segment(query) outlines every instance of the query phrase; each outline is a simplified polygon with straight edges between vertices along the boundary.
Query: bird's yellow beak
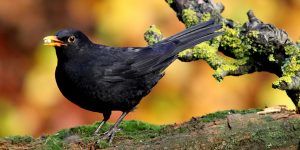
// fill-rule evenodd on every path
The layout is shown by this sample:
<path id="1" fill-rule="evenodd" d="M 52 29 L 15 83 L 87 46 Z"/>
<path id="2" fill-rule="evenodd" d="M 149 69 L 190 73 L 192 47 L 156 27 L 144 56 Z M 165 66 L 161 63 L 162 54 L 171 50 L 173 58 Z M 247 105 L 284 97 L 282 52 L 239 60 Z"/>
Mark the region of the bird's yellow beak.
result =
<path id="1" fill-rule="evenodd" d="M 60 46 L 65 45 L 63 41 L 59 40 L 56 36 L 48 36 L 43 38 L 44 44 L 45 45 L 51 46 L 62 47 Z"/>

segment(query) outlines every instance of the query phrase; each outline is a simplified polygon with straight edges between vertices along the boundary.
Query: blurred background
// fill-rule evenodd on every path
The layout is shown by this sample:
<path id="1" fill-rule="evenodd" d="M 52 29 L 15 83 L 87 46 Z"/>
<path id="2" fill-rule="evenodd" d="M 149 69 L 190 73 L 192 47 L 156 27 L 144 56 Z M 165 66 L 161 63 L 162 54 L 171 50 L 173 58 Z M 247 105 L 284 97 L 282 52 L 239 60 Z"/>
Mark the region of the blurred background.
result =
<path id="1" fill-rule="evenodd" d="M 0 0 L 0 136 L 15 135 L 29 135 L 38 136 L 55 132 L 61 129 L 86 124 L 90 124 L 102 119 L 102 115 L 84 110 L 66 100 L 60 93 L 56 85 L 54 75 L 56 60 L 54 48 L 42 46 L 42 38 L 47 35 L 52 35 L 61 28 L 77 28 L 84 32 L 95 42 L 119 47 L 134 46 L 146 46 L 143 37 L 144 31 L 153 24 L 160 28 L 164 36 L 170 36 L 184 29 L 184 25 L 178 21 L 175 14 L 163 0 L 128 0 L 124 1 L 114 0 L 68 0 L 64 1 L 58 0 L 24 0 L 16 2 L 5 0 Z M 136 110 L 128 115 L 127 120 L 134 119 L 156 124 L 180 123 L 188 120 L 194 116 L 199 116 L 220 110 L 235 109 L 262 108 L 267 106 L 286 105 L 293 110 L 293 104 L 283 91 L 271 89 L 271 83 L 278 78 L 271 74 L 262 72 L 238 77 L 226 77 L 224 81 L 219 83 L 212 77 L 213 71 L 204 61 L 185 63 L 176 60 L 166 71 L 166 75 L 153 90 L 138 106 Z M 291 38 L 295 40 L 299 39 L 300 33 L 300 0 L 242 0 L 219 0 L 226 6 L 223 15 L 241 23 L 247 21 L 246 12 L 250 9 L 254 10 L 256 16 L 265 22 L 273 24 L 287 31 Z M 114 122 L 121 113 L 115 111 L 109 121 Z"/>

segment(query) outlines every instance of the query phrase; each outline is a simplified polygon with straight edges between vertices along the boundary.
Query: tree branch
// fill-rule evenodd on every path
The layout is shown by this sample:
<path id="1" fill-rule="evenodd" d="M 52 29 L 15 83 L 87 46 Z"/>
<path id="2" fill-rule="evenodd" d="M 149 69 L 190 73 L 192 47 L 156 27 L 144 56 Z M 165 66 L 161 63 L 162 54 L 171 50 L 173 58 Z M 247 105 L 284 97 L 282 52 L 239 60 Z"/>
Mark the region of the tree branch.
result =
<path id="1" fill-rule="evenodd" d="M 286 32 L 274 26 L 274 25 L 265 23 L 257 18 L 251 10 L 247 12 L 248 22 L 241 24 L 237 23 L 232 20 L 222 17 L 221 14 L 225 7 L 220 3 L 216 4 L 211 0 L 167 0 L 171 8 L 177 13 L 178 19 L 184 23 L 188 27 L 195 25 L 195 24 L 213 19 L 218 23 L 223 24 L 223 29 L 221 30 L 224 34 L 209 41 L 202 43 L 179 54 L 179 60 L 184 61 L 195 61 L 201 59 L 205 60 L 215 71 L 214 76 L 218 81 L 222 81 L 225 76 L 237 76 L 257 72 L 264 71 L 272 73 L 278 76 L 280 78 L 274 82 L 272 86 L 274 88 L 285 90 L 295 105 L 298 113 L 300 109 L 299 97 L 300 93 L 300 44 L 292 41 Z M 157 36 L 163 37 L 159 31 L 156 36 L 156 34 L 145 36 L 146 39 Z M 162 39 L 156 39 L 155 43 Z M 218 52 L 225 54 L 221 56 Z M 160 31 L 157 28 L 155 30 Z"/>

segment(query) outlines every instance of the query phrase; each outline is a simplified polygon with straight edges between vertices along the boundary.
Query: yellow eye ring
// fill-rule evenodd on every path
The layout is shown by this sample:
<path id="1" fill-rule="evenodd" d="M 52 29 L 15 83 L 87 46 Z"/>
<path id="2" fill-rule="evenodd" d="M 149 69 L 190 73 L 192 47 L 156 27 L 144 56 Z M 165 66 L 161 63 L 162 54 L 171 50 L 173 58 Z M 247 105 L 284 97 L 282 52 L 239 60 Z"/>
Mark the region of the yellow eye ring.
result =
<path id="1" fill-rule="evenodd" d="M 68 39 L 69 44 L 70 43 L 74 43 L 76 39 L 75 36 L 70 36 Z"/>

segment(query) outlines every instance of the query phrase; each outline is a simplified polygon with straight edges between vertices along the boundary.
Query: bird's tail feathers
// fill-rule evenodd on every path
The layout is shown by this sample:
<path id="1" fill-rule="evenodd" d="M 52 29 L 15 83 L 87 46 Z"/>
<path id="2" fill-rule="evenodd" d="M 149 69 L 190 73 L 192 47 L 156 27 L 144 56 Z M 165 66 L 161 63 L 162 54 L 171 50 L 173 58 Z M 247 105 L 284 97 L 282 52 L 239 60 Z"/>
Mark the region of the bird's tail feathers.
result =
<path id="1" fill-rule="evenodd" d="M 134 67 L 144 71 L 144 74 L 151 72 L 163 72 L 166 67 L 170 65 L 177 57 L 178 53 L 186 49 L 194 46 L 200 43 L 211 39 L 223 33 L 221 32 L 214 32 L 220 29 L 223 26 L 219 24 L 214 24 L 214 20 L 210 20 L 210 21 L 198 24 L 163 40 L 160 42 L 151 46 L 150 45 L 151 49 L 145 50 L 140 51 L 136 57 L 139 63 L 135 63 Z"/>
<path id="2" fill-rule="evenodd" d="M 204 23 L 201 23 L 185 30 L 177 34 L 166 39 L 167 40 L 169 40 L 175 43 L 176 44 L 176 48 L 174 49 L 173 54 L 176 53 L 176 54 L 186 49 L 194 46 L 204 41 L 206 41 L 212 39 L 212 38 L 222 34 L 222 32 L 214 32 L 222 28 L 222 25 L 220 24 L 214 24 L 214 22 L 215 21 L 211 20 Z"/>

